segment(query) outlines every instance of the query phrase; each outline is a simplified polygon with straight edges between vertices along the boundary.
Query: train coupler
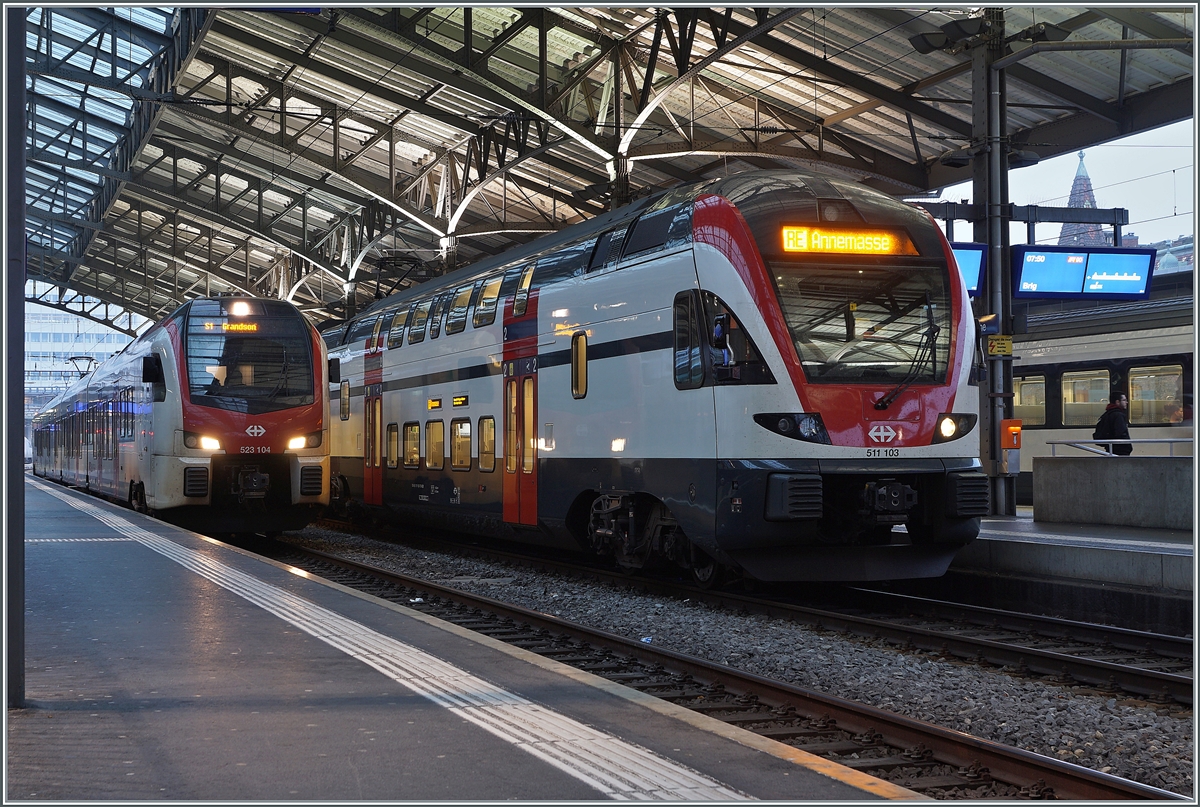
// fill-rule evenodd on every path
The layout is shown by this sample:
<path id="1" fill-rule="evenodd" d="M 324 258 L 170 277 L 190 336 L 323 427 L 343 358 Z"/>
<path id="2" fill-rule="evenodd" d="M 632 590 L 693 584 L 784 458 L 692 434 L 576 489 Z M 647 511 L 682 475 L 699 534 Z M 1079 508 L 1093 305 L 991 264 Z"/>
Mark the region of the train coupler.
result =
<path id="1" fill-rule="evenodd" d="M 866 484 L 863 492 L 865 503 L 875 522 L 881 524 L 889 523 L 898 524 L 905 522 L 907 512 L 916 506 L 918 497 L 916 489 L 895 480 L 884 479 Z"/>
<path id="2" fill-rule="evenodd" d="M 259 471 L 257 467 L 250 467 L 241 470 L 236 477 L 237 481 L 235 489 L 231 491 L 238 496 L 239 503 L 244 503 L 249 500 L 258 500 L 265 499 L 270 488 L 270 475 Z"/>

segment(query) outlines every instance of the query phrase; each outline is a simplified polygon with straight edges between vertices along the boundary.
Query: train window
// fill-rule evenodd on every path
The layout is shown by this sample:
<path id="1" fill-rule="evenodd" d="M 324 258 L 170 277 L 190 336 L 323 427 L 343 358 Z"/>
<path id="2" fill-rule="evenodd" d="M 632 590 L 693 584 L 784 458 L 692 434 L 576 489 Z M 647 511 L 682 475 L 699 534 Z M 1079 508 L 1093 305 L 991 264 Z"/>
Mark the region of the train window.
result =
<path id="1" fill-rule="evenodd" d="M 399 429 L 396 423 L 387 424 L 387 449 L 386 454 L 388 468 L 396 468 L 399 462 Z"/>
<path id="2" fill-rule="evenodd" d="M 375 316 L 369 316 L 361 319 L 351 325 L 349 335 L 346 341 L 348 343 L 353 343 L 363 340 L 372 335 L 376 327 L 378 318 Z"/>
<path id="3" fill-rule="evenodd" d="M 1061 380 L 1063 408 L 1063 426 L 1093 426 L 1106 409 L 1110 392 L 1109 372 L 1105 369 L 1064 372 Z"/>
<path id="4" fill-rule="evenodd" d="M 526 377 L 523 381 L 523 427 L 524 431 L 522 472 L 527 474 L 532 473 L 534 469 L 536 457 L 535 453 L 536 443 L 536 428 L 534 420 L 535 407 L 534 394 L 534 382 L 532 377 Z"/>
<path id="5" fill-rule="evenodd" d="M 470 470 L 471 464 L 471 422 L 467 419 L 451 421 L 451 467 L 455 470 Z"/>
<path id="6" fill-rule="evenodd" d="M 599 236 L 594 246 L 586 271 L 589 272 L 596 271 L 604 266 L 609 255 L 613 232 L 609 231 Z"/>
<path id="7" fill-rule="evenodd" d="M 491 325 L 495 319 L 500 288 L 503 280 L 503 274 L 484 280 L 483 288 L 476 306 L 473 318 L 473 326 L 477 328 Z"/>
<path id="8" fill-rule="evenodd" d="M 467 313 L 474 286 L 469 284 L 459 287 L 454 293 L 447 320 L 446 327 L 447 334 L 462 332 L 466 328 Z"/>
<path id="9" fill-rule="evenodd" d="M 577 399 L 585 398 L 587 391 L 587 336 L 584 331 L 573 335 L 571 345 L 571 385 L 573 397 Z"/>
<path id="10" fill-rule="evenodd" d="M 528 299 L 529 291 L 536 262 L 530 262 L 522 271 L 514 302 L 513 311 L 513 316 L 521 316 L 525 315 Z"/>
<path id="11" fill-rule="evenodd" d="M 131 439 L 133 436 L 133 407 L 132 388 L 126 388 L 120 392 L 120 405 L 121 437 L 125 439 Z"/>
<path id="12" fill-rule="evenodd" d="M 707 349 L 710 355 L 710 363 L 713 368 L 714 383 L 719 385 L 738 384 L 775 384 L 774 377 L 752 340 L 732 310 L 718 297 L 710 292 L 702 292 L 702 300 L 705 313 L 705 331 L 708 341 Z M 724 342 L 724 347 L 717 347 L 720 342 Z"/>
<path id="13" fill-rule="evenodd" d="M 377 351 L 383 349 L 385 336 L 389 333 L 392 321 L 396 312 L 388 312 L 380 317 L 374 330 L 371 340 L 368 345 L 368 349 Z"/>
<path id="14" fill-rule="evenodd" d="M 426 468 L 434 470 L 443 468 L 445 451 L 444 438 L 444 421 L 439 420 L 426 422 Z"/>
<path id="15" fill-rule="evenodd" d="M 420 423 L 413 422 L 404 424 L 403 429 L 404 433 L 403 446 L 404 450 L 403 457 L 403 463 L 406 468 L 418 468 L 420 464 Z"/>
<path id="16" fill-rule="evenodd" d="M 339 414 L 341 421 L 347 421 L 350 417 L 350 384 L 349 380 L 342 380 L 340 390 Z"/>
<path id="17" fill-rule="evenodd" d="M 1183 369 L 1181 365 L 1132 368 L 1129 372 L 1129 423 L 1142 425 L 1183 423 L 1184 418 L 1182 403 L 1183 379 Z"/>
<path id="18" fill-rule="evenodd" d="M 429 330 L 431 339 L 437 339 L 440 335 L 443 317 L 449 306 L 451 295 L 448 293 L 435 298 L 431 311 Z"/>
<path id="19" fill-rule="evenodd" d="M 1045 376 L 1014 377 L 1013 381 L 1014 403 L 1013 417 L 1021 420 L 1023 426 L 1046 425 Z"/>
<path id="20" fill-rule="evenodd" d="M 699 319 L 695 296 L 692 292 L 685 292 L 676 296 L 674 304 L 674 364 L 675 386 L 680 389 L 690 389 L 702 386 L 704 378 L 704 366 L 702 360 Z"/>
<path id="21" fill-rule="evenodd" d="M 387 348 L 392 349 L 399 348 L 403 342 L 404 331 L 409 315 L 409 310 L 405 309 L 395 313 L 387 338 Z"/>
<path id="22" fill-rule="evenodd" d="M 515 473 L 517 469 L 519 448 L 517 437 L 519 431 L 517 385 L 515 380 L 509 380 L 506 385 L 505 452 L 505 465 L 507 473 Z"/>
<path id="23" fill-rule="evenodd" d="M 336 327 L 326 331 L 320 334 L 328 349 L 341 345 L 342 339 L 346 332 L 347 327 L 344 323 Z"/>
<path id="24" fill-rule="evenodd" d="M 370 465 L 377 468 L 382 466 L 383 436 L 382 417 L 382 401 L 380 397 L 373 398 L 372 415 L 371 453 L 371 460 Z"/>
<path id="25" fill-rule="evenodd" d="M 495 467 L 495 422 L 493 417 L 488 416 L 479 418 L 479 470 L 483 472 L 493 472 Z"/>
<path id="26" fill-rule="evenodd" d="M 425 300 L 416 305 L 413 311 L 408 336 L 408 344 L 415 344 L 424 340 L 425 336 L 425 328 L 432 302 L 429 300 Z"/>
<path id="27" fill-rule="evenodd" d="M 671 209 L 644 214 L 637 219 L 625 243 L 622 258 L 661 247 L 666 243 L 670 227 L 677 211 L 672 207 Z"/>

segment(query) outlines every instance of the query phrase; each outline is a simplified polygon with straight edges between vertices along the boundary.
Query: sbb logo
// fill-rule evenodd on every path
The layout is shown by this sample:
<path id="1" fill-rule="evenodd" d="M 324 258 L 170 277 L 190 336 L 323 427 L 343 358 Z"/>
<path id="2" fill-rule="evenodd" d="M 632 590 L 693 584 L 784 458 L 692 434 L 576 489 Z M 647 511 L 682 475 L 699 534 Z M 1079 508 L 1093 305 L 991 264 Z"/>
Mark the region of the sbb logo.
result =
<path id="1" fill-rule="evenodd" d="M 877 424 L 870 429 L 868 433 L 873 442 L 882 443 L 890 442 L 895 439 L 897 432 L 890 426 L 881 424 Z"/>
<path id="2" fill-rule="evenodd" d="M 263 426 L 256 424 L 250 426 L 245 430 L 247 434 L 253 437 L 259 437 L 265 434 L 266 430 Z"/>

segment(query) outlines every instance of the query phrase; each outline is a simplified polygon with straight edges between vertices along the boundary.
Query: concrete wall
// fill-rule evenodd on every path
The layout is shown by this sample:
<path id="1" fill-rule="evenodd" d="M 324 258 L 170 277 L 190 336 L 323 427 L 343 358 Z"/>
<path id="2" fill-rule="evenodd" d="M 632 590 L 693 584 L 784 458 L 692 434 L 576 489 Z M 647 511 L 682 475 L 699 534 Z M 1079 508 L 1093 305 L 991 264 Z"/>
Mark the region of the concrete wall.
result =
<path id="1" fill-rule="evenodd" d="M 1194 517 L 1192 457 L 1034 457 L 1033 462 L 1033 505 L 1035 521 L 1084 523 L 1192 530 Z"/>

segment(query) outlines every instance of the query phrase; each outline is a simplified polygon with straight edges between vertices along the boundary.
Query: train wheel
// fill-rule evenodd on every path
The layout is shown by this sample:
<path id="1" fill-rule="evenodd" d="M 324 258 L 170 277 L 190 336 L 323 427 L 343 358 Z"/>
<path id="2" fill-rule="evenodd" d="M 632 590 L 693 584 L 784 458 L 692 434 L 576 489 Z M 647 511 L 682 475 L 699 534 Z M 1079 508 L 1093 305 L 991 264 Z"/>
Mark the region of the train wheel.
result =
<path id="1" fill-rule="evenodd" d="M 694 584 L 703 589 L 711 589 L 720 585 L 723 580 L 724 572 L 723 566 L 715 559 L 697 547 L 693 546 L 692 551 L 691 576 Z"/>

